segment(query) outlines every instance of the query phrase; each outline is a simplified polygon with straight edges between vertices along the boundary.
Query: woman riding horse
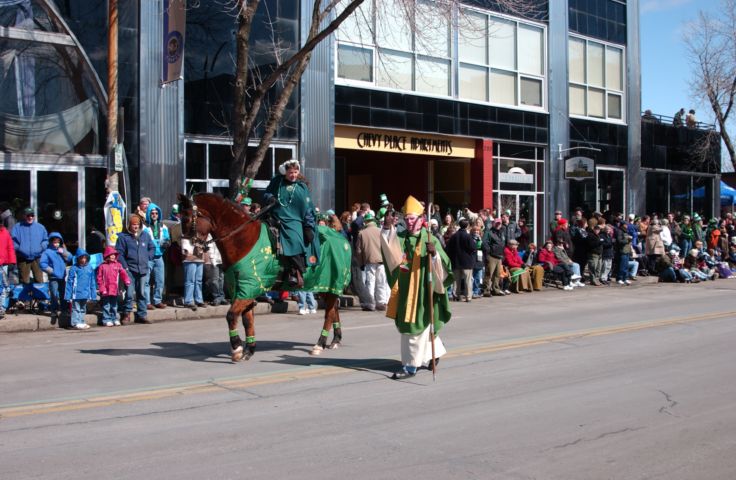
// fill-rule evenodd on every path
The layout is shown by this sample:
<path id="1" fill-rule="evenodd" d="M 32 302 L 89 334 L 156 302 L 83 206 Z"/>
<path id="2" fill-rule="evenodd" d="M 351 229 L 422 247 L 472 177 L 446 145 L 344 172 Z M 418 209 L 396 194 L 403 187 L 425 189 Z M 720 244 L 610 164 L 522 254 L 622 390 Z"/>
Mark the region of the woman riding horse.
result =
<path id="1" fill-rule="evenodd" d="M 221 254 L 225 271 L 226 290 L 232 301 L 227 317 L 231 348 L 232 361 L 248 360 L 256 350 L 254 315 L 255 298 L 271 290 L 278 279 L 283 278 L 283 267 L 275 253 L 275 247 L 266 225 L 247 214 L 235 203 L 216 194 L 202 193 L 194 196 L 195 205 L 185 196 L 179 195 L 182 217 L 182 232 L 196 232 L 202 235 L 211 234 Z M 324 226 L 319 226 L 315 236 L 320 242 L 320 264 L 306 266 L 303 277 L 304 289 L 322 294 L 325 305 L 325 316 L 322 330 L 317 342 L 310 353 L 317 356 L 326 348 L 338 348 L 342 337 L 338 308 L 339 297 L 350 281 L 350 264 L 351 252 L 349 244 L 342 235 Z M 242 318 L 246 336 L 244 348 L 237 326 L 238 317 Z M 284 282 L 276 288 L 284 290 L 297 290 L 296 285 L 290 286 Z M 333 328 L 333 339 L 328 347 L 327 338 Z"/>

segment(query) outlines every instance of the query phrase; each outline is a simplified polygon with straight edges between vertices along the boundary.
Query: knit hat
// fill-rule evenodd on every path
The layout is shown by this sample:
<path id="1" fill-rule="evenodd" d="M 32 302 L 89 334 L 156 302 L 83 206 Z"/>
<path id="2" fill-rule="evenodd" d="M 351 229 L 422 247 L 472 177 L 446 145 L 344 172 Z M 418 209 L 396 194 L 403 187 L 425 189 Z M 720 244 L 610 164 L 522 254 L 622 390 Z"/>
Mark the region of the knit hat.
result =
<path id="1" fill-rule="evenodd" d="M 107 259 L 109 256 L 118 254 L 117 250 L 113 247 L 111 246 L 107 246 L 104 251 L 103 256 L 104 259 Z"/>

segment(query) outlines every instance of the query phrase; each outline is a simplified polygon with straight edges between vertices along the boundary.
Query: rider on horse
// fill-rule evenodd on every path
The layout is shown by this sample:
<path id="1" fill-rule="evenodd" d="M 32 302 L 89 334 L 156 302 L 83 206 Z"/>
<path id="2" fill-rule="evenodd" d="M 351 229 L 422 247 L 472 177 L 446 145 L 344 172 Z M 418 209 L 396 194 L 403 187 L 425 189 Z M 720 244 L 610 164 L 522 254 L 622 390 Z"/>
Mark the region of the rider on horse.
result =
<path id="1" fill-rule="evenodd" d="M 279 174 L 273 177 L 264 194 L 264 201 L 268 204 L 273 204 L 271 211 L 271 217 L 279 222 L 280 246 L 279 253 L 282 257 L 287 270 L 286 277 L 290 288 L 299 289 L 303 287 L 303 275 L 307 266 L 315 265 L 318 261 L 319 255 L 319 240 L 316 234 L 316 217 L 310 196 L 310 192 L 305 179 L 300 173 L 300 162 L 295 159 L 291 159 L 279 166 Z"/>

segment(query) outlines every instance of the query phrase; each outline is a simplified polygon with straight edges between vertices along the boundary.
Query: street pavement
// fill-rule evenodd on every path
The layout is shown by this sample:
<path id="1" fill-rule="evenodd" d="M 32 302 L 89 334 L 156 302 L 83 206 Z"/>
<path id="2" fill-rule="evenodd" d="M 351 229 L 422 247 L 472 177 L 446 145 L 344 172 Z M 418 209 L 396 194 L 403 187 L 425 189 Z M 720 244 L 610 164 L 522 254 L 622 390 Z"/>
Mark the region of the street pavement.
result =
<path id="1" fill-rule="evenodd" d="M 0 479 L 160 478 L 377 479 L 736 479 L 736 377 L 733 347 L 736 336 L 735 279 L 693 285 L 659 284 L 639 281 L 633 287 L 588 287 L 570 292 L 549 288 L 542 292 L 453 304 L 453 319 L 440 334 L 449 351 L 439 364 L 436 382 L 426 370 L 407 382 L 388 379 L 399 366 L 399 339 L 392 322 L 378 313 L 345 308 L 342 312 L 344 347 L 313 358 L 308 353 L 321 328 L 321 315 L 265 314 L 257 317 L 258 351 L 251 361 L 234 364 L 230 361 L 224 317 L 76 331 L 56 330 L 0 334 Z"/>

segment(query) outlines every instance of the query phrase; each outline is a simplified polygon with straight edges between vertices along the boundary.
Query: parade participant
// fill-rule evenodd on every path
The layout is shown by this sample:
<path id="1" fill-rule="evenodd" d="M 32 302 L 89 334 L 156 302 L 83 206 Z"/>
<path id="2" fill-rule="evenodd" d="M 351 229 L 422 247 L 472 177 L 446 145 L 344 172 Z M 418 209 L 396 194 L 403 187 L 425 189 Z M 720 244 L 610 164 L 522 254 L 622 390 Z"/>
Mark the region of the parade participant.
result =
<path id="1" fill-rule="evenodd" d="M 268 204 L 275 204 L 270 213 L 272 217 L 279 222 L 280 244 L 280 253 L 285 261 L 285 272 L 289 287 L 299 289 L 303 288 L 303 274 L 307 265 L 313 265 L 317 263 L 319 258 L 319 240 L 316 234 L 316 219 L 309 189 L 304 178 L 300 173 L 300 164 L 298 160 L 292 159 L 282 164 L 279 168 L 279 174 L 273 177 L 264 194 L 264 201 Z"/>
<path id="2" fill-rule="evenodd" d="M 252 199 L 249 197 L 245 197 L 241 200 L 240 204 L 242 209 L 246 214 L 251 215 L 251 213 Z"/>
<path id="3" fill-rule="evenodd" d="M 395 373 L 392 379 L 406 379 L 414 376 L 420 366 L 432 366 L 432 337 L 430 333 L 437 333 L 451 318 L 448 296 L 446 290 L 453 282 L 450 262 L 437 239 L 421 226 L 424 210 L 418 200 L 409 195 L 403 209 L 407 229 L 399 233 L 394 227 L 382 240 L 382 252 L 391 294 L 387 308 L 386 316 L 393 319 L 401 337 L 402 370 Z M 439 359 L 446 351 L 439 337 L 434 337 L 434 358 Z M 431 293 L 428 284 L 429 260 L 431 263 Z M 431 319 L 433 322 L 433 332 L 429 328 Z M 434 319 L 429 316 L 432 311 Z"/>

